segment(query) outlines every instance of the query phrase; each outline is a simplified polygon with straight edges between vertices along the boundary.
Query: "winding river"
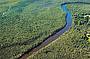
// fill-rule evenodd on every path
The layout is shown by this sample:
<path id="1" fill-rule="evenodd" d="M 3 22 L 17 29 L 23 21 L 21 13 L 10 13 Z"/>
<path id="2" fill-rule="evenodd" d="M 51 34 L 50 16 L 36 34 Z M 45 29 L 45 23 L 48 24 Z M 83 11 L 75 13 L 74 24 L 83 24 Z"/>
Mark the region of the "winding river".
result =
<path id="1" fill-rule="evenodd" d="M 72 15 L 70 11 L 68 10 L 67 5 L 68 4 L 90 4 L 90 3 L 84 2 L 66 2 L 64 3 L 63 3 L 60 5 L 63 10 L 66 14 L 65 19 L 66 19 L 66 23 L 63 28 L 61 28 L 56 31 L 54 31 L 56 32 L 45 39 L 45 40 L 36 46 L 34 48 L 30 49 L 20 56 L 18 59 L 27 59 L 28 56 L 36 52 L 50 43 L 56 39 L 65 32 L 69 30 L 71 28 L 72 24 Z"/>

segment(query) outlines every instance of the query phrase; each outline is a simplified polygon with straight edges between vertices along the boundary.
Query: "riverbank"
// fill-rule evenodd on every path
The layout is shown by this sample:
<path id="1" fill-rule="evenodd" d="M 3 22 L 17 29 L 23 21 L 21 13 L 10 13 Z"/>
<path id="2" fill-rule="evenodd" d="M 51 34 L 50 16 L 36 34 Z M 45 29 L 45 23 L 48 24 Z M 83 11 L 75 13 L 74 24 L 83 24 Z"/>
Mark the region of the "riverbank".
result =
<path id="1" fill-rule="evenodd" d="M 89 59 L 90 58 L 89 54 L 90 54 L 89 50 L 90 52 L 89 48 L 90 49 L 89 45 L 90 47 L 90 45 L 87 41 L 87 40 L 82 37 L 86 37 L 84 36 L 84 32 L 88 30 L 84 30 L 87 26 L 83 26 L 83 27 L 80 31 L 75 29 L 74 26 L 74 21 L 72 27 L 69 31 L 69 32 L 66 33 L 60 37 L 54 42 L 50 44 L 46 47 L 42 49 L 35 54 L 33 55 L 35 56 L 31 56 L 27 59 L 84 59 L 82 58 L 87 59 Z M 76 8 L 80 10 L 78 11 L 75 10 L 74 12 L 73 7 L 71 11 L 72 13 L 72 14 L 77 12 L 78 13 L 83 10 L 83 12 L 87 11 L 88 9 L 86 11 L 85 6 L 83 9 L 82 7 L 84 6 L 80 5 L 79 7 L 79 4 L 74 4 L 76 5 L 75 8 L 77 6 L 79 8 Z M 74 17 L 75 16 L 72 17 L 73 21 L 75 20 Z M 82 4 L 85 2 L 80 2 Z M 87 5 L 90 4 L 90 3 L 85 4 Z M 78 28 L 82 28 L 81 27 L 79 24 L 80 27 Z M 90 30 L 90 28 L 87 29 Z M 72 6 L 72 5 L 68 5 L 71 6 Z M 90 7 L 89 5 L 88 8 Z M 71 4 L 71 2 L 69 3 Z"/>
<path id="2" fill-rule="evenodd" d="M 18 57 L 29 49 L 30 49 L 38 45 L 39 43 L 44 41 L 44 39 L 50 35 L 57 29 L 64 26 L 65 22 L 64 16 L 62 15 L 66 15 L 62 12 L 62 9 L 61 12 L 58 6 L 59 5 L 55 3 L 55 2 L 51 0 L 39 1 L 33 0 L 35 1 L 31 0 L 24 0 L 20 1 L 14 4 L 10 3 L 12 4 L 7 3 L 3 4 L 0 2 L 1 3 L 0 6 L 0 59 L 13 59 L 17 57 Z M 29 2 L 31 1 L 34 3 Z M 59 19 L 62 18 L 61 20 Z"/>
<path id="3" fill-rule="evenodd" d="M 56 31 L 55 32 L 55 33 L 46 38 L 45 41 L 42 42 L 38 45 L 24 53 L 23 55 L 18 58 L 21 59 L 27 59 L 28 55 L 31 54 L 31 55 L 36 52 L 50 43 L 55 40 L 61 35 L 65 32 L 69 30 L 71 28 L 72 22 L 72 16 L 70 12 L 67 8 L 67 5 L 63 3 L 62 5 L 61 3 L 61 7 L 66 14 L 65 21 L 66 19 L 66 25 L 65 23 L 64 27 L 61 28 Z"/>

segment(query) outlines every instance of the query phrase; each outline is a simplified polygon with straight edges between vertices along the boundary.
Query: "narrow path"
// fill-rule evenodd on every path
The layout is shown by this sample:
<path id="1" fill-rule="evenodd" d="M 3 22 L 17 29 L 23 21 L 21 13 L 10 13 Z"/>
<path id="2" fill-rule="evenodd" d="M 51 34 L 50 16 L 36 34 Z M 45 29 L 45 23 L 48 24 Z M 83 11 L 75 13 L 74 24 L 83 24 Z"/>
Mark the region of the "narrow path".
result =
<path id="1" fill-rule="evenodd" d="M 30 49 L 20 56 L 18 59 L 27 59 L 28 56 L 31 55 L 36 52 L 50 43 L 56 39 L 65 32 L 67 31 L 71 28 L 72 24 L 72 16 L 70 12 L 67 7 L 67 4 L 90 4 L 90 3 L 84 2 L 64 2 L 66 3 L 62 3 L 61 6 L 61 7 L 66 14 L 65 18 L 66 20 L 66 24 L 64 25 L 65 26 L 61 28 L 56 30 L 55 33 L 54 33 L 46 38 L 43 42 L 39 43 L 38 45 L 31 49 Z"/>

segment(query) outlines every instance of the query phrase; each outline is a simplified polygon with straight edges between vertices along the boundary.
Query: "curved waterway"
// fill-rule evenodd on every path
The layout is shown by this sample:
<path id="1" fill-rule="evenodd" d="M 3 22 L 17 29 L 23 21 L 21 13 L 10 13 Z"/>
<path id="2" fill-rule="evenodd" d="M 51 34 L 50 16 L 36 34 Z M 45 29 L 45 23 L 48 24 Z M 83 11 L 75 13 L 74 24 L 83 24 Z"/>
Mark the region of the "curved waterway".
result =
<path id="1" fill-rule="evenodd" d="M 65 18 L 66 22 L 66 25 L 65 23 L 64 27 L 61 28 L 56 30 L 55 33 L 54 33 L 46 38 L 45 39 L 44 41 L 40 43 L 36 46 L 34 48 L 30 49 L 20 56 L 18 59 L 27 59 L 28 56 L 31 55 L 36 52 L 50 43 L 56 39 L 65 32 L 69 30 L 71 28 L 72 24 L 72 17 L 71 13 L 67 7 L 67 4 L 90 4 L 90 3 L 84 2 L 67 2 L 63 3 L 60 5 L 63 10 L 66 14 Z"/>

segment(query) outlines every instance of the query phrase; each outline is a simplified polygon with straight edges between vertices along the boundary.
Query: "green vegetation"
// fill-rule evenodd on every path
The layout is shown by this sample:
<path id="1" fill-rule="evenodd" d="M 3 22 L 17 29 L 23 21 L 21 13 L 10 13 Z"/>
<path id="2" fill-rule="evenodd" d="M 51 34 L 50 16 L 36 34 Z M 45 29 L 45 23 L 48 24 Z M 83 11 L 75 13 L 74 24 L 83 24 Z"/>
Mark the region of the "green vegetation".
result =
<path id="1" fill-rule="evenodd" d="M 88 38 L 88 42 L 90 42 L 90 34 L 86 34 L 87 38 Z"/>
<path id="2" fill-rule="evenodd" d="M 65 17 L 64 19 L 65 14 L 62 11 L 58 6 L 61 4 L 55 2 L 59 1 L 60 0 L 51 1 L 53 0 L 38 1 L 40 0 L 36 1 L 32 0 L 0 0 L 0 59 L 13 59 L 20 56 L 23 53 L 29 49 L 35 46 L 39 43 L 41 42 L 47 37 L 51 34 L 57 29 L 63 27 L 65 23 Z"/>
<path id="3" fill-rule="evenodd" d="M 68 5 L 68 7 L 71 12 L 73 17 L 72 16 L 73 20 L 73 24 L 72 27 L 69 31 L 65 33 L 57 39 L 57 40 L 50 44 L 46 47 L 40 50 L 33 56 L 28 57 L 28 59 L 90 59 L 90 42 L 88 42 L 88 37 L 86 36 L 89 32 L 90 34 L 90 24 L 89 26 L 90 22 L 89 21 L 90 19 L 88 18 L 79 17 L 80 15 L 81 17 L 84 12 L 85 14 L 89 13 L 90 9 L 90 5 L 88 5 L 82 4 L 84 5 L 80 4 L 70 5 L 72 4 Z M 75 14 L 79 15 L 76 17 L 73 15 Z M 83 22 L 84 21 L 86 22 Z"/>

